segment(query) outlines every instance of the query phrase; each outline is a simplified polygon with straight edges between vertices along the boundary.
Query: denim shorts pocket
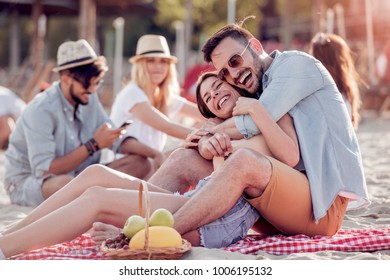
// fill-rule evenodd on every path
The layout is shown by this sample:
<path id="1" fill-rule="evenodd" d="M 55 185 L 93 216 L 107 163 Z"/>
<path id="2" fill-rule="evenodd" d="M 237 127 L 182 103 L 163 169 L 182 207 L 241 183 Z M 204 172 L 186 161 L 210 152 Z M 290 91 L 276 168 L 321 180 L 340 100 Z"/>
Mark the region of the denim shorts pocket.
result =
<path id="1" fill-rule="evenodd" d="M 209 224 L 202 226 L 200 230 L 201 245 L 208 248 L 217 248 L 226 247 L 246 237 L 248 231 L 260 216 L 257 210 L 250 205 L 246 200 L 241 197 L 234 207 L 228 211 L 225 215 Z"/>
<path id="2" fill-rule="evenodd" d="M 244 230 L 246 222 L 244 221 L 242 221 L 237 227 L 237 228 L 232 231 L 230 235 L 226 236 L 222 241 L 221 239 L 221 247 L 226 247 L 237 242 L 245 237 L 247 233 L 248 232 Z"/>

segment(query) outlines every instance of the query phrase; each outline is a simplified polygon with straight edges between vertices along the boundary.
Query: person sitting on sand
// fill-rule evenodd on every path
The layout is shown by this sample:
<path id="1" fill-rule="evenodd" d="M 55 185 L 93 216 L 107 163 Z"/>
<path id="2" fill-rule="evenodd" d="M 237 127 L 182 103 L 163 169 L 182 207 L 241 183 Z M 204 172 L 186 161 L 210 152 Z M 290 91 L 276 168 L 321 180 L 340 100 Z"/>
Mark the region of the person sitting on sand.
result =
<path id="1" fill-rule="evenodd" d="M 333 79 L 326 69 L 318 60 L 304 52 L 292 51 L 265 53 L 262 44 L 240 24 L 225 25 L 208 39 L 202 49 L 205 61 L 212 63 L 218 72 L 219 78 L 246 91 L 260 100 L 256 100 L 240 97 L 234 110 L 234 117 L 217 124 L 210 123 L 199 131 L 198 151 L 191 149 L 178 149 L 172 154 L 149 181 L 169 190 L 182 189 L 193 185 L 212 169 L 212 164 L 199 155 L 206 148 L 213 156 L 223 156 L 230 148 L 226 139 L 248 139 L 260 133 L 271 140 L 267 142 L 283 148 L 278 141 L 272 141 L 274 134 L 272 125 L 287 113 L 292 116 L 295 128 L 299 140 L 300 156 L 298 163 L 286 165 L 271 157 L 267 157 L 248 149 L 240 149 L 231 155 L 198 193 L 175 213 L 175 219 L 180 225 L 179 232 L 187 232 L 219 217 L 229 210 L 243 193 L 251 204 L 259 211 L 261 218 L 255 226 L 256 230 L 271 234 L 280 233 L 288 235 L 303 234 L 310 236 L 319 235 L 334 235 L 341 226 L 346 209 L 354 209 L 369 205 L 369 201 L 359 145 L 342 97 Z M 226 135 L 219 140 L 210 136 L 218 133 Z M 175 176 L 167 176 L 170 170 L 179 170 Z M 192 213 L 191 220 L 187 220 L 188 213 Z M 264 112 L 268 113 L 272 118 L 267 118 Z M 236 176 L 236 171 L 240 171 L 240 176 Z"/>
<path id="2" fill-rule="evenodd" d="M 26 106 L 26 103 L 13 92 L 9 89 L 0 85 L 0 149 L 5 150 L 7 149 L 9 140 L 9 136 L 14 129 L 16 120 L 20 115 Z"/>
<path id="3" fill-rule="evenodd" d="M 176 67 L 177 58 L 171 54 L 165 37 L 153 34 L 147 34 L 140 37 L 137 43 L 136 55 L 128 59 L 132 64 L 131 80 L 117 95 L 111 109 L 110 118 L 117 127 L 127 120 L 132 120 L 132 124 L 127 127 L 119 152 L 114 156 L 118 158 L 125 156 L 134 160 L 129 163 L 139 170 L 138 175 L 131 174 L 141 179 L 146 179 L 154 173 L 166 158 L 170 151 L 164 151 L 168 135 L 182 140 L 192 131 L 190 127 L 174 121 L 177 116 L 188 117 L 196 121 L 204 120 L 201 116 L 194 103 L 187 100 L 179 95 L 180 91 Z M 121 172 L 121 167 L 111 166 Z M 130 168 L 126 166 L 122 168 Z"/>
<path id="4" fill-rule="evenodd" d="M 87 231 L 93 225 L 95 232 L 93 237 L 97 241 L 108 238 L 112 233 L 117 234 L 129 215 L 137 213 L 137 208 L 139 179 L 127 175 L 101 165 L 95 165 L 89 167 L 62 189 L 56 193 L 31 212 L 26 218 L 3 233 L 5 235 L 0 238 L 0 248 L 7 257 L 29 250 L 58 243 L 72 239 Z M 242 197 L 223 217 L 194 231 L 183 233 L 183 238 L 187 239 L 195 246 L 204 246 L 210 248 L 227 246 L 245 237 L 249 229 L 259 218 L 258 212 Z M 233 109 L 240 95 L 233 87 L 217 78 L 215 73 L 206 73 L 200 78 L 197 90 L 199 105 L 204 116 L 208 118 L 213 117 L 205 112 L 212 112 L 216 117 L 224 118 L 232 115 Z M 166 208 L 173 213 L 195 195 L 210 178 L 200 181 L 194 191 L 188 191 L 182 196 L 171 193 L 155 186 L 150 186 L 152 211 L 158 208 Z M 283 139 L 291 154 L 295 153 L 294 157 L 299 157 L 299 152 L 297 140 L 291 118 L 287 115 L 279 121 L 278 130 L 279 134 L 274 137 Z M 249 141 L 243 139 L 236 149 L 243 147 L 245 142 L 250 143 L 250 147 L 258 149 L 265 154 L 270 154 L 278 151 L 268 150 L 263 138 L 259 136 Z M 210 98 L 216 100 L 223 98 L 229 98 L 221 110 L 215 110 L 215 106 L 209 102 Z M 59 231 L 54 221 L 60 219 L 69 225 Z M 18 240 L 27 233 L 31 238 Z M 255 139 L 259 139 L 259 145 L 255 144 Z M 80 213 L 79 209 L 84 209 Z"/>
<path id="5" fill-rule="evenodd" d="M 356 130 L 361 119 L 360 114 L 361 100 L 359 88 L 359 84 L 361 81 L 360 77 L 355 68 L 351 49 L 342 37 L 336 34 L 319 32 L 313 37 L 310 43 L 308 52 L 320 61 L 324 65 L 331 75 L 335 82 L 337 87 L 342 95 L 353 125 Z"/>
<path id="6" fill-rule="evenodd" d="M 261 132 L 271 151 L 287 149 L 290 157 L 287 165 L 281 161 L 246 148 L 239 149 L 230 155 L 205 184 L 190 198 L 168 194 L 167 190 L 187 192 L 188 187 L 211 174 L 213 169 L 211 161 L 202 157 L 196 149 L 176 149 L 153 176 L 149 179 L 149 183 L 161 186 L 151 195 L 152 205 L 165 208 L 174 213 L 176 231 L 195 243 L 199 228 L 220 218 L 230 210 L 243 195 L 261 215 L 255 226 L 268 226 L 271 233 L 318 235 L 334 235 L 341 226 L 347 206 L 359 207 L 369 203 L 365 182 L 359 146 L 342 98 L 329 73 L 321 63 L 308 54 L 297 52 L 274 52 L 269 55 L 265 53 L 260 42 L 239 25 L 232 24 L 224 27 L 213 35 L 206 43 L 203 49 L 207 61 L 212 61 L 218 72 L 218 77 L 245 90 L 257 97 L 261 92 L 260 101 L 240 96 L 233 110 L 233 118 L 199 132 L 198 150 L 203 154 L 209 153 L 215 156 L 223 156 L 232 148 L 226 138 L 253 137 Z M 138 180 L 115 173 L 105 184 L 92 178 L 104 167 L 95 168 L 79 181 L 74 180 L 67 188 L 69 195 L 63 194 L 51 202 L 52 206 L 25 220 L 26 227 L 0 237 L 0 247 L 7 257 L 31 248 L 38 243 L 42 246 L 71 239 L 89 229 L 94 221 L 108 222 L 120 228 L 130 213 L 137 213 Z M 289 151 L 282 137 L 274 137 L 280 132 L 275 122 L 287 113 L 292 116 L 299 144 L 299 153 Z M 67 219 L 80 228 L 59 231 L 53 227 L 53 221 L 59 218 Z M 27 233 L 40 232 L 43 227 L 47 233 L 46 239 L 36 233 L 35 239 L 13 245 L 15 241 L 23 240 Z M 44 218 L 39 219 L 62 205 L 66 205 Z M 118 187 L 129 188 L 130 182 L 134 191 L 117 189 Z M 92 187 L 97 185 L 117 188 Z M 294 141 L 290 140 L 289 144 L 294 147 Z"/>

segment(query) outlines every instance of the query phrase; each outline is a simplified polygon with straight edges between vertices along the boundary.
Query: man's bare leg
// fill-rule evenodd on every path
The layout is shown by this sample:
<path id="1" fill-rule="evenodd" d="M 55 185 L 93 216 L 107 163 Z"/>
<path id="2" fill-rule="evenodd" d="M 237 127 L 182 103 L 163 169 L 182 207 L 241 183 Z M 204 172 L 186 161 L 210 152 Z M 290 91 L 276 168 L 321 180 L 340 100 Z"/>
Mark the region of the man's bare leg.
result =
<path id="1" fill-rule="evenodd" d="M 182 207 L 174 214 L 175 222 L 177 225 L 176 229 L 181 233 L 185 233 L 198 228 L 203 225 L 215 220 L 219 218 L 232 208 L 244 191 L 252 197 L 260 196 L 265 189 L 271 177 L 272 172 L 272 168 L 268 159 L 260 154 L 246 148 L 242 148 L 231 155 L 217 171 L 213 175 L 209 181 Z"/>
<path id="2" fill-rule="evenodd" d="M 9 116 L 0 116 L 0 149 L 4 149 L 4 151 L 7 147 L 9 137 L 15 125 L 14 119 Z"/>
<path id="3" fill-rule="evenodd" d="M 152 169 L 152 166 L 150 162 L 146 157 L 138 155 L 132 154 L 125 156 L 110 163 L 108 166 L 109 167 L 127 174 L 137 178 L 143 179 L 149 174 Z"/>
<path id="4" fill-rule="evenodd" d="M 194 186 L 198 183 L 198 181 L 210 175 L 213 171 L 213 166 L 211 161 L 207 160 L 200 156 L 197 150 L 191 149 L 177 148 L 168 158 L 148 181 L 154 185 L 158 186 L 171 192 L 178 192 L 182 193 L 188 190 L 189 187 Z"/>
<path id="5" fill-rule="evenodd" d="M 42 196 L 46 199 L 53 195 L 56 192 L 62 188 L 70 182 L 73 178 L 72 176 L 68 175 L 57 175 L 59 176 L 54 176 L 49 178 L 44 181 L 41 188 Z"/>

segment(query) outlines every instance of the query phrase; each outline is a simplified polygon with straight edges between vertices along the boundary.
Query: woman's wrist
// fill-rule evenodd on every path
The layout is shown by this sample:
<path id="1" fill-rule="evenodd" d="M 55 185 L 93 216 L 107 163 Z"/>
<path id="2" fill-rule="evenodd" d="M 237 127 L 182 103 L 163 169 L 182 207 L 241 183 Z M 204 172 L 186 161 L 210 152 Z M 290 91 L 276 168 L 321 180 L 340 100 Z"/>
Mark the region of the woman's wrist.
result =
<path id="1" fill-rule="evenodd" d="M 204 158 L 208 160 L 210 160 L 214 157 L 213 156 L 206 148 L 205 149 L 203 144 L 211 137 L 209 136 L 203 136 L 198 142 L 198 151 L 200 155 Z"/>

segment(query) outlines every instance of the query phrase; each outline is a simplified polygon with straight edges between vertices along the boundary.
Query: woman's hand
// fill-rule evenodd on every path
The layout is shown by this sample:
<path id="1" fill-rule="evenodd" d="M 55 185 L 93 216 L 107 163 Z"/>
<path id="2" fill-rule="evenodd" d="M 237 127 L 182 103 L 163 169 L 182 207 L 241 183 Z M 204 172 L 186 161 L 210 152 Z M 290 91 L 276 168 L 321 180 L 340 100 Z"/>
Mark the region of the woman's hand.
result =
<path id="1" fill-rule="evenodd" d="M 217 133 L 212 136 L 199 142 L 199 151 L 202 156 L 207 159 L 211 159 L 215 156 L 223 157 L 231 153 L 233 150 L 230 137 L 227 134 L 223 133 Z"/>
<path id="2" fill-rule="evenodd" d="M 224 122 L 224 120 L 219 118 L 211 118 L 206 121 L 202 123 L 202 129 L 203 129 L 211 134 L 215 134 L 217 131 L 217 129 L 218 125 Z"/>
<path id="3" fill-rule="evenodd" d="M 191 148 L 198 147 L 199 140 L 204 137 L 210 135 L 214 134 L 209 131 L 214 131 L 216 126 L 221 123 L 223 122 L 223 120 L 218 118 L 213 118 L 205 121 L 200 125 L 200 128 L 194 130 L 188 134 L 183 144 L 182 143 L 182 147 L 187 148 Z"/>
<path id="4" fill-rule="evenodd" d="M 198 143 L 201 138 L 207 135 L 209 135 L 211 134 L 202 128 L 199 129 L 193 130 L 192 132 L 188 134 L 185 140 L 182 145 L 182 147 L 187 148 L 194 148 L 198 146 Z"/>
<path id="5" fill-rule="evenodd" d="M 245 97 L 239 97 L 234 108 L 233 109 L 233 116 L 242 115 L 251 114 L 254 112 L 255 108 L 257 108 L 260 106 L 262 106 L 260 102 L 256 99 Z"/>

